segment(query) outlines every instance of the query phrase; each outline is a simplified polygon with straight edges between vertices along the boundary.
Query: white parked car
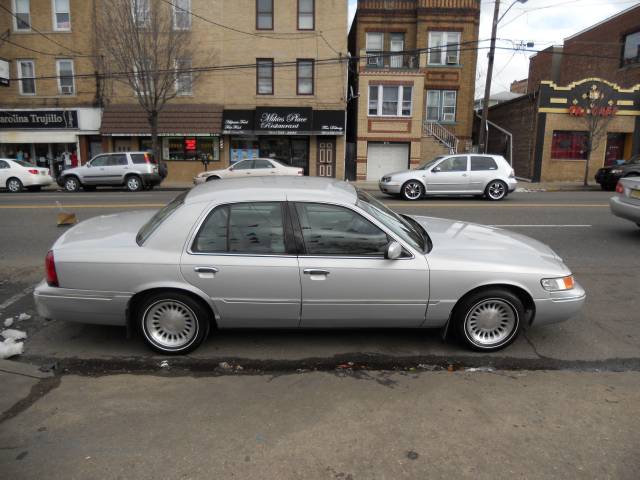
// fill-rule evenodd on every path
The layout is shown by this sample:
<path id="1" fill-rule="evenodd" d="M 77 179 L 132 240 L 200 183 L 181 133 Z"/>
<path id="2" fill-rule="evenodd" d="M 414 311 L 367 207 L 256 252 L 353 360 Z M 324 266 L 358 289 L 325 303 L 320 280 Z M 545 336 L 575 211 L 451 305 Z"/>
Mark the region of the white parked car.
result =
<path id="1" fill-rule="evenodd" d="M 194 184 L 198 185 L 208 181 L 229 178 L 235 178 L 253 176 L 303 176 L 305 171 L 301 168 L 288 166 L 274 159 L 259 158 L 243 160 L 235 163 L 227 168 L 223 169 L 207 171 L 199 173 L 194 179 Z"/>
<path id="2" fill-rule="evenodd" d="M 37 166 L 25 161 L 9 159 L 0 159 L 0 188 L 5 188 L 13 193 L 17 193 L 26 188 L 31 191 L 38 191 L 44 186 L 48 186 L 56 182 L 50 175 L 49 169 Z"/>
<path id="3" fill-rule="evenodd" d="M 501 200 L 516 189 L 517 183 L 513 169 L 501 155 L 475 154 L 455 154 L 436 157 L 434 160 L 426 162 L 412 170 L 405 170 L 384 175 L 379 182 L 379 188 L 384 193 L 392 195 L 399 195 L 406 200 L 417 200 L 429 195 L 482 195 L 491 200 Z"/>

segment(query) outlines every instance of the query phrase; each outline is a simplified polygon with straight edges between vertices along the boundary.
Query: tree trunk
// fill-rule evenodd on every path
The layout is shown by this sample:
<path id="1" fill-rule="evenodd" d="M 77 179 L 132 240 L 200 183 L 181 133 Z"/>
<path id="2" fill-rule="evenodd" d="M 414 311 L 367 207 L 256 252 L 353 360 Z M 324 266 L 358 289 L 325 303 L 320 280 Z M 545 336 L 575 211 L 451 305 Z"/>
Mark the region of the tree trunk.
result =
<path id="1" fill-rule="evenodd" d="M 155 160 L 159 164 L 161 160 L 160 149 L 158 138 L 158 112 L 154 110 L 149 113 L 148 119 L 151 130 L 152 142 L 152 149 Z"/>
<path id="2" fill-rule="evenodd" d="M 584 174 L 583 185 L 584 187 L 588 187 L 589 172 L 589 168 L 590 156 L 592 152 L 592 134 L 590 131 L 589 136 L 587 142 L 586 150 L 587 156 L 586 154 L 585 170 Z"/>

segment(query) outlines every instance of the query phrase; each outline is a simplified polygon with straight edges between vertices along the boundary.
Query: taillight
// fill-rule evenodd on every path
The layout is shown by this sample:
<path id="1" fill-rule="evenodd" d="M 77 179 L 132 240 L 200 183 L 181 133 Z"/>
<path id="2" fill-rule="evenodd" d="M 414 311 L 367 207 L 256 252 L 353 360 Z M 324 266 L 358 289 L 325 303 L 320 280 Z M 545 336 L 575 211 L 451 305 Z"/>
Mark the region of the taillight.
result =
<path id="1" fill-rule="evenodd" d="M 39 174 L 39 171 L 35 169 L 29 169 L 28 172 L 32 174 L 37 175 Z"/>
<path id="2" fill-rule="evenodd" d="M 144 155 L 145 162 L 149 164 L 150 162 L 151 164 L 150 157 L 146 152 Z"/>
<path id="3" fill-rule="evenodd" d="M 49 250 L 45 258 L 45 262 L 46 280 L 48 285 L 53 287 L 57 287 L 59 286 L 57 274 L 55 266 L 55 263 L 53 251 Z"/>
<path id="4" fill-rule="evenodd" d="M 297 174 L 298 176 L 302 176 L 304 175 L 304 171 L 303 169 L 299 169 Z"/>
<path id="5" fill-rule="evenodd" d="M 619 181 L 616 186 L 616 187 L 615 191 L 620 194 L 624 194 L 624 188 L 623 186 Z"/>

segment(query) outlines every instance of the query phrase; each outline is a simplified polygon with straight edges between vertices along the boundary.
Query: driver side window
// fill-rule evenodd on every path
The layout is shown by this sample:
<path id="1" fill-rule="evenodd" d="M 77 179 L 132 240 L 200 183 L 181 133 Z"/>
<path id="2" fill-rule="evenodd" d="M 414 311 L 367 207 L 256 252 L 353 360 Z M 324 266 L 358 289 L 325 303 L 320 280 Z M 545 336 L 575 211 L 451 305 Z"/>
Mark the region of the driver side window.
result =
<path id="1" fill-rule="evenodd" d="M 442 172 L 460 172 L 467 171 L 467 156 L 458 156 L 449 158 L 441 162 L 438 166 Z"/>
<path id="2" fill-rule="evenodd" d="M 109 156 L 107 155 L 103 155 L 95 158 L 90 162 L 92 167 L 102 167 L 107 165 L 109 161 Z"/>
<path id="3" fill-rule="evenodd" d="M 306 253 L 312 255 L 351 256 L 380 256 L 384 257 L 386 246 L 389 241 L 387 234 L 356 212 L 346 208 L 332 205 L 309 203 L 296 203 L 296 210 L 303 236 Z"/>

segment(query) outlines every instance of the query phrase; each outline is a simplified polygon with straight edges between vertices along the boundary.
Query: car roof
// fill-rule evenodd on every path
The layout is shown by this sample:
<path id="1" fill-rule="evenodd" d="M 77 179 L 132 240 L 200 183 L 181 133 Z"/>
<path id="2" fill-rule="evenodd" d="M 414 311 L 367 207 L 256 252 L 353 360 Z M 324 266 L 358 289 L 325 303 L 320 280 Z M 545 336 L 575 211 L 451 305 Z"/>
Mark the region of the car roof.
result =
<path id="1" fill-rule="evenodd" d="M 185 203 L 192 203 L 218 201 L 228 202 L 245 201 L 281 201 L 285 199 L 293 201 L 336 201 L 340 203 L 356 204 L 357 196 L 354 186 L 346 182 L 333 179 L 316 177 L 278 176 L 269 177 L 261 176 L 249 178 L 235 178 L 225 179 L 213 182 L 208 182 L 193 188 L 185 198 Z"/>

